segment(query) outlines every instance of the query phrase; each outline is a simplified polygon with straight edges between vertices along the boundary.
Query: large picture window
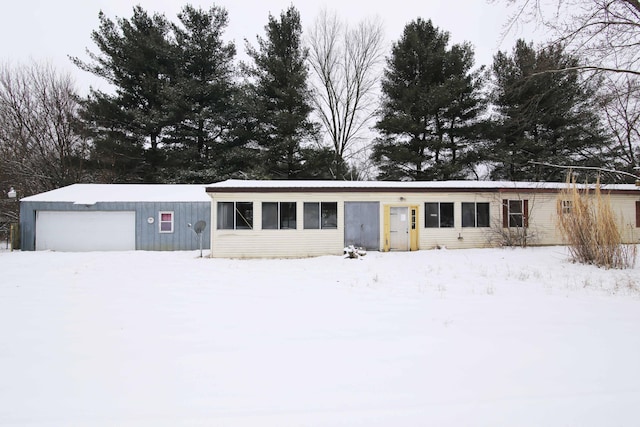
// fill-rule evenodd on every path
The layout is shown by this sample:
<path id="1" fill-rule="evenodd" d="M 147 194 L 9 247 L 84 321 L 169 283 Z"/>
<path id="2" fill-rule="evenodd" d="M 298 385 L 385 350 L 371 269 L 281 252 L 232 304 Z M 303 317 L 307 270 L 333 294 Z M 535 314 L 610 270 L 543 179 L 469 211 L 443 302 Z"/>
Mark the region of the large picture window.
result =
<path id="1" fill-rule="evenodd" d="M 425 228 L 452 228 L 454 225 L 454 203 L 427 202 L 425 205 Z"/>
<path id="2" fill-rule="evenodd" d="M 487 202 L 476 203 L 470 202 L 462 202 L 462 227 L 490 227 L 489 203 Z"/>
<path id="3" fill-rule="evenodd" d="M 253 202 L 217 202 L 217 229 L 223 230 L 226 229 L 253 229 Z"/>
<path id="4" fill-rule="evenodd" d="M 304 229 L 337 229 L 337 202 L 304 202 Z"/>
<path id="5" fill-rule="evenodd" d="M 262 202 L 262 229 L 297 229 L 296 214 L 296 202 Z"/>

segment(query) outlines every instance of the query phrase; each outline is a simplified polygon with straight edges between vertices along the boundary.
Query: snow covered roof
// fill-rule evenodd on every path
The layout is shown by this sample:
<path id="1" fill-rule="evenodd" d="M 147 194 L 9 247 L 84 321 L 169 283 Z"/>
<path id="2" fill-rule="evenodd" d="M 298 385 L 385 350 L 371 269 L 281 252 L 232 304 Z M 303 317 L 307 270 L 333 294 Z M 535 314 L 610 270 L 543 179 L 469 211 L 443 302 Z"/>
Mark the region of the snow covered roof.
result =
<path id="1" fill-rule="evenodd" d="M 75 184 L 68 186 L 20 199 L 22 201 L 55 202 L 71 202 L 77 204 L 94 204 L 98 202 L 211 202 L 210 197 L 206 194 L 204 185 L 186 184 Z"/>
<path id="2" fill-rule="evenodd" d="M 206 186 L 207 192 L 256 191 L 260 192 L 269 191 L 326 191 L 330 190 L 341 191 L 412 191 L 447 190 L 456 191 L 473 190 L 477 191 L 488 190 L 492 191 L 501 190 L 558 190 L 567 187 L 565 182 L 532 182 L 456 180 L 452 181 L 344 181 L 310 180 L 227 180 Z M 640 188 L 632 184 L 601 185 L 602 190 L 621 191 L 636 191 L 640 192 Z M 584 186 L 578 184 L 579 188 Z"/>
<path id="3" fill-rule="evenodd" d="M 289 181 L 283 180 L 228 180 L 205 186 L 198 184 L 75 184 L 24 198 L 20 201 L 53 202 L 69 202 L 77 204 L 94 204 L 98 202 L 211 202 L 207 192 L 224 192 L 305 191 L 386 191 L 465 191 L 532 190 L 537 191 L 565 189 L 566 183 L 548 182 L 544 183 L 534 182 L 488 181 L 413 181 L 409 182 L 389 181 L 344 181 L 310 180 Z M 640 193 L 640 188 L 632 184 L 602 185 L 603 190 L 612 191 L 636 191 Z"/>

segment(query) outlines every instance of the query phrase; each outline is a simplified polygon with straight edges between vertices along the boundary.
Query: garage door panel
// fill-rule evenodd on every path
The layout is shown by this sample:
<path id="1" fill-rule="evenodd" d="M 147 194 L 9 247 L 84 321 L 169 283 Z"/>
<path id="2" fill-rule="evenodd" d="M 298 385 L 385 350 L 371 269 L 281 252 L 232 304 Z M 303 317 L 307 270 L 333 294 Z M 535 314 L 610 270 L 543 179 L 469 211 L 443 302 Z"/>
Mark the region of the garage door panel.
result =
<path id="1" fill-rule="evenodd" d="M 104 251 L 135 250 L 135 212 L 129 211 L 106 212 L 44 211 L 38 211 L 36 221 L 36 250 L 75 251 Z"/>

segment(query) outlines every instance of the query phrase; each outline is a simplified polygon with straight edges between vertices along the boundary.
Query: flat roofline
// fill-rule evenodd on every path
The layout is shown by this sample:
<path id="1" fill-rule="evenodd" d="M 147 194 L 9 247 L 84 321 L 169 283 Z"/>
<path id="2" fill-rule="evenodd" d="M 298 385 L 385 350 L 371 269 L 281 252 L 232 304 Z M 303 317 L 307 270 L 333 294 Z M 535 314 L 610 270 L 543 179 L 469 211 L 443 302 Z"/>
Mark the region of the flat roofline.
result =
<path id="1" fill-rule="evenodd" d="M 484 189 L 476 188 L 472 189 L 452 188 L 417 188 L 399 187 L 395 188 L 385 187 L 270 187 L 261 186 L 257 187 L 206 187 L 206 193 L 395 193 L 399 192 L 412 193 L 437 192 L 457 192 L 480 191 L 488 191 L 495 192 L 499 189 L 493 188 L 488 188 Z"/>
<path id="2" fill-rule="evenodd" d="M 242 180 L 230 179 L 205 186 L 205 191 L 209 193 L 250 192 L 265 193 L 303 192 L 307 193 L 338 192 L 348 193 L 355 192 L 391 193 L 404 192 L 411 193 L 422 192 L 495 192 L 520 191 L 556 192 L 567 188 L 567 182 L 489 181 L 467 180 L 423 181 L 340 181 L 318 180 Z M 602 191 L 620 191 L 627 192 L 640 190 L 639 188 L 631 184 L 603 184 L 601 187 Z M 577 184 L 577 188 L 595 188 L 595 184 Z"/>
<path id="3" fill-rule="evenodd" d="M 526 188 L 482 187 L 470 187 L 466 188 L 460 187 L 443 188 L 435 187 L 425 187 L 421 188 L 411 187 L 396 187 L 392 188 L 386 187 L 268 187 L 264 186 L 248 187 L 207 187 L 205 192 L 210 193 L 226 194 L 237 193 L 241 194 L 254 193 L 413 193 L 487 193 L 521 193 L 556 194 L 566 189 L 564 188 Z M 640 190 L 624 189 L 601 189 L 602 193 L 609 194 L 632 194 L 637 191 L 640 196 Z"/>

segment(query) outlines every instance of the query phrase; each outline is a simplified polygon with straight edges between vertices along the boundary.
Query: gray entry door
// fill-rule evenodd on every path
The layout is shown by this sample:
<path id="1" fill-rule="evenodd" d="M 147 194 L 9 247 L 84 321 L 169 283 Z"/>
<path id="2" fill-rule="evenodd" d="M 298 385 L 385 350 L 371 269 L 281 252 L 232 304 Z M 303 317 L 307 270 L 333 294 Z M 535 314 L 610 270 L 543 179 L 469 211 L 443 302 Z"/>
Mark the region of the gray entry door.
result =
<path id="1" fill-rule="evenodd" d="M 362 247 L 368 250 L 374 250 L 376 251 L 380 249 L 380 222 L 379 220 L 380 210 L 378 202 L 345 202 L 345 246 L 353 245 L 357 247 Z"/>
<path id="2" fill-rule="evenodd" d="M 408 207 L 390 207 L 390 250 L 401 251 L 405 251 L 409 250 L 409 228 Z"/>

